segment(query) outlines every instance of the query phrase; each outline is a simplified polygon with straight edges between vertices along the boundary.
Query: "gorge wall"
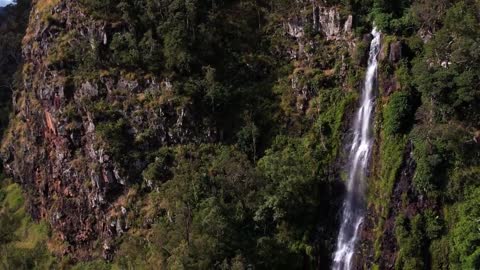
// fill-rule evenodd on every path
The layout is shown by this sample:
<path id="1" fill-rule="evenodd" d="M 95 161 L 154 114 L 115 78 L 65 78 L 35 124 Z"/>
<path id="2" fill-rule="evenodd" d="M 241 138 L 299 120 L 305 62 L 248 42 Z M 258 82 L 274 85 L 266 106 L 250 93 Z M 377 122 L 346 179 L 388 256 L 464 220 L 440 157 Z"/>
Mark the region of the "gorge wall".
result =
<path id="1" fill-rule="evenodd" d="M 102 139 L 115 140 L 114 136 L 124 136 L 130 140 L 150 128 L 156 136 L 140 147 L 148 147 L 160 144 L 184 143 L 196 140 L 214 140 L 200 124 L 196 125 L 187 105 L 177 108 L 168 100 L 149 109 L 132 104 L 122 108 L 112 108 L 112 113 L 96 107 L 106 104 L 122 105 L 123 100 L 137 100 L 147 92 L 169 91 L 169 81 L 157 81 L 153 78 L 132 80 L 121 76 L 105 75 L 92 81 L 87 77 L 77 76 L 70 69 L 69 46 L 77 46 L 80 39 L 93 43 L 107 42 L 111 35 L 108 31 L 112 26 L 105 23 L 94 21 L 80 9 L 76 1 L 34 1 L 29 24 L 23 43 L 23 86 L 14 93 L 14 115 L 4 141 L 4 161 L 6 172 L 12 175 L 28 192 L 29 208 L 34 219 L 47 219 L 54 233 L 52 237 L 58 241 L 67 243 L 63 249 L 56 251 L 62 254 L 73 253 L 80 258 L 91 258 L 92 241 L 100 241 L 107 258 L 112 239 L 128 227 L 128 222 L 121 196 L 126 190 L 126 185 L 134 177 L 138 177 L 146 162 L 139 158 L 129 168 L 120 160 L 120 156 L 106 151 Z M 108 125 L 103 138 L 99 137 L 98 128 L 107 113 L 118 114 L 119 120 L 128 122 L 128 127 L 121 126 L 119 130 L 112 131 Z M 103 100 L 94 105 L 91 100 Z M 132 144 L 132 140 L 118 143 Z M 123 121 L 116 125 L 124 125 Z"/>
<path id="2" fill-rule="evenodd" d="M 1 239 L 3 266 L 29 269 L 30 260 L 44 267 L 76 267 L 80 269 L 122 267 L 181 269 L 322 269 L 330 267 L 339 227 L 344 189 L 344 171 L 350 137 L 349 128 L 357 105 L 372 36 L 368 34 L 374 21 L 382 30 L 373 150 L 367 186 L 367 212 L 353 260 L 353 269 L 463 269 L 476 266 L 474 221 L 465 217 L 478 215 L 479 122 L 476 54 L 462 49 L 476 47 L 479 3 L 472 1 L 400 1 L 394 5 L 383 1 L 197 1 L 155 0 L 135 1 L 59 0 L 33 0 L 21 47 L 22 59 L 12 97 L 13 108 L 2 143 L 3 171 L 14 180 L 2 180 L 0 221 L 14 225 Z M 12 204 L 19 191 L 20 184 L 26 203 Z M 461 30 L 455 21 L 474 26 Z M 20 223 L 33 228 L 29 234 Z M 462 231 L 471 231 L 472 237 L 463 236 Z M 33 220 L 23 213 L 23 204 Z"/>

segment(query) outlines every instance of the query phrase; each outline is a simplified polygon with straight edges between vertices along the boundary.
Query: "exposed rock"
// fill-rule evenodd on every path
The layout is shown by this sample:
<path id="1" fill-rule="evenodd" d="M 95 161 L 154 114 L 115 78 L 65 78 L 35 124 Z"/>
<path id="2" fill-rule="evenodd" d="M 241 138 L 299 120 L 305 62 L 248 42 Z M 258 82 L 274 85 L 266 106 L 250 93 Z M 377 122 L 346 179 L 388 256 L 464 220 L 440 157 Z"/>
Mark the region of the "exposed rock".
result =
<path id="1" fill-rule="evenodd" d="M 402 56 L 402 46 L 401 41 L 395 41 L 397 42 L 393 42 L 390 44 L 389 55 L 389 60 L 391 63 L 395 63 L 401 60 Z"/>
<path id="2" fill-rule="evenodd" d="M 426 29 L 420 29 L 418 33 L 418 35 L 422 40 L 425 44 L 426 43 L 433 37 L 433 33 L 430 30 Z"/>
<path id="3" fill-rule="evenodd" d="M 400 89 L 401 87 L 398 81 L 394 75 L 388 77 L 380 79 L 380 87 L 383 91 L 382 92 L 384 96 L 389 96 L 394 92 Z"/>
<path id="4" fill-rule="evenodd" d="M 104 243 L 103 256 L 110 259 L 114 249 L 115 237 L 128 229 L 125 217 L 116 217 L 113 210 L 120 196 L 127 191 L 132 171 L 140 171 L 147 165 L 144 160 L 138 160 L 130 164 L 123 164 L 110 153 L 97 134 L 99 124 L 98 115 L 86 104 L 102 99 L 108 104 L 125 104 L 120 113 L 127 122 L 129 135 L 135 138 L 143 138 L 144 144 L 139 147 L 157 147 L 179 143 L 214 141 L 218 139 L 216 131 L 205 125 L 203 119 L 190 111 L 191 102 L 179 105 L 166 98 L 158 98 L 158 103 L 147 108 L 126 101 L 136 101 L 147 93 L 160 96 L 173 90 L 173 82 L 164 78 L 145 78 L 133 79 L 129 76 L 108 73 L 86 78 L 77 75 L 74 82 L 62 63 L 52 64 L 50 48 L 58 45 L 58 39 L 70 33 L 80 33 L 77 39 L 88 40 L 91 46 L 101 46 L 107 44 L 118 27 L 89 17 L 83 13 L 76 0 L 63 0 L 52 6 L 41 6 L 54 19 L 55 28 L 51 21 L 44 19 L 35 1 L 23 46 L 25 63 L 23 88 L 15 92 L 15 125 L 11 128 L 2 148 L 2 157 L 7 172 L 29 192 L 29 210 L 35 219 L 44 218 L 49 221 L 54 234 L 64 241 L 71 256 L 77 259 L 90 259 L 94 249 L 102 250 L 96 243 Z M 126 208 L 121 208 L 122 215 L 126 215 Z M 112 220 L 116 221 L 114 227 L 110 228 Z M 72 39 L 72 45 L 79 41 Z"/>
<path id="5" fill-rule="evenodd" d="M 125 78 L 121 77 L 118 82 L 117 85 L 116 89 L 121 90 L 126 90 L 130 92 L 137 92 L 142 89 L 140 86 L 139 82 L 136 80 L 129 80 Z"/>
<path id="6" fill-rule="evenodd" d="M 296 67 L 295 73 L 291 75 L 290 81 L 292 90 L 294 92 L 295 100 L 291 100 L 291 104 L 295 106 L 296 111 L 298 115 L 303 115 L 308 111 L 311 99 L 315 96 L 318 89 L 314 89 L 311 84 L 305 83 L 305 77 L 309 76 L 308 72 L 303 72 L 313 67 L 323 69 L 326 77 L 337 75 L 343 76 L 347 75 L 345 62 L 342 61 L 342 65 L 337 70 L 333 67 L 326 66 L 322 67 L 315 66 L 315 58 L 318 57 L 318 50 L 325 50 L 326 43 L 337 48 L 345 48 L 351 52 L 355 46 L 352 32 L 353 24 L 353 16 L 349 15 L 345 17 L 341 16 L 339 7 L 326 5 L 323 1 L 307 0 L 309 1 L 297 1 L 298 8 L 285 22 L 283 27 L 287 36 L 293 41 L 294 45 L 286 48 L 286 54 L 291 60 L 295 60 L 294 64 Z M 345 55 L 330 55 L 333 57 L 342 57 L 343 60 Z"/>
<path id="7" fill-rule="evenodd" d="M 341 20 L 339 11 L 337 7 L 326 7 L 321 3 L 313 2 L 313 23 L 314 29 L 324 33 L 328 41 L 329 40 L 345 39 L 351 35 L 353 20 L 353 16 L 349 15 L 345 20 Z"/>
<path id="8" fill-rule="evenodd" d="M 378 60 L 381 62 L 388 60 L 389 53 L 389 49 L 390 47 L 388 42 L 382 42 L 381 45 L 380 51 L 378 56 Z"/>
<path id="9" fill-rule="evenodd" d="M 473 141 L 478 144 L 480 144 L 480 129 L 479 131 L 475 131 L 474 134 Z"/>
<path id="10" fill-rule="evenodd" d="M 292 59 L 298 59 L 305 55 L 305 48 L 309 45 L 313 45 L 305 38 L 305 29 L 310 26 L 315 33 L 320 33 L 329 41 L 347 41 L 351 47 L 353 44 L 351 40 L 352 38 L 353 17 L 351 14 L 345 18 L 341 18 L 338 7 L 327 7 L 323 2 L 315 1 L 301 1 L 304 6 L 304 10 L 308 10 L 307 6 L 311 5 L 311 13 L 302 12 L 302 14 L 294 14 L 284 25 L 285 32 L 297 41 L 297 46 L 296 50 L 288 51 Z M 306 55 L 307 58 L 312 56 Z"/>
<path id="11" fill-rule="evenodd" d="M 344 33 L 352 34 L 353 20 L 353 16 L 351 15 L 349 15 L 346 22 L 345 21 L 344 29 Z"/>
<path id="12" fill-rule="evenodd" d="M 94 97 L 98 95 L 99 94 L 98 87 L 99 86 L 94 86 L 91 82 L 87 81 L 88 82 L 83 83 L 81 88 L 77 91 L 76 90 L 77 97 L 75 98 L 79 99 L 85 97 Z"/>
<path id="13" fill-rule="evenodd" d="M 357 52 L 359 55 L 358 60 L 359 60 L 358 64 L 362 66 L 367 66 L 368 62 L 369 54 L 369 50 L 368 46 L 364 46 L 366 47 L 357 47 Z M 374 37 L 370 34 L 364 34 L 362 38 L 362 42 L 361 43 L 367 45 L 365 44 L 370 44 L 373 38 Z M 382 57 L 380 54 L 379 58 L 380 62 L 382 60 L 381 57 Z"/>
<path id="14" fill-rule="evenodd" d="M 291 37 L 298 38 L 303 38 L 304 36 L 304 29 L 302 20 L 297 17 L 293 17 L 287 24 L 287 32 Z"/>
<path id="15" fill-rule="evenodd" d="M 368 209 L 367 216 L 362 229 L 359 254 L 356 258 L 356 267 L 353 269 L 371 269 L 374 264 L 379 266 L 379 269 L 395 269 L 395 264 L 398 254 L 398 244 L 395 237 L 396 219 L 401 213 L 408 218 L 412 218 L 427 209 L 435 209 L 435 202 L 426 199 L 416 191 L 412 183 L 416 167 L 416 163 L 413 154 L 413 144 L 410 140 L 406 146 L 404 151 L 403 162 L 396 178 L 390 198 L 383 206 L 387 208 L 388 214 L 385 220 L 380 221 L 382 218 L 374 207 Z M 383 224 L 379 246 L 374 247 L 377 235 L 372 234 L 374 226 L 380 223 Z M 371 255 L 380 252 L 380 255 L 376 259 Z"/>
<path id="16" fill-rule="evenodd" d="M 310 99 L 314 96 L 314 94 L 311 88 L 310 88 L 306 85 L 300 83 L 299 80 L 302 75 L 303 77 L 303 74 L 297 73 L 293 75 L 291 80 L 292 86 L 292 88 L 295 92 L 295 94 L 297 98 L 296 103 L 296 110 L 302 113 L 305 113 L 308 107 L 308 103 Z"/>

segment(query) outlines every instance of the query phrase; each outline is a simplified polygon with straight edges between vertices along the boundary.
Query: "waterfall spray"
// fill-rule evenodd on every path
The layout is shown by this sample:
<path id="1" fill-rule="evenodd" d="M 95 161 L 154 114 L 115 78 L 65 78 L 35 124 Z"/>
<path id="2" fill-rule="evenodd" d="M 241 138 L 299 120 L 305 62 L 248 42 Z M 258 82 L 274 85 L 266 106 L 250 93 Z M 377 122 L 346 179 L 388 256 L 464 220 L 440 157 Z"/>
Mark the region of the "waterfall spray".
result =
<path id="1" fill-rule="evenodd" d="M 368 67 L 362 92 L 361 103 L 355 118 L 353 128 L 354 135 L 349 155 L 348 168 L 347 194 L 343 205 L 342 220 L 337 242 L 336 250 L 334 254 L 333 270 L 347 270 L 351 269 L 351 263 L 354 252 L 359 230 L 364 218 L 365 206 L 365 196 L 366 176 L 368 168 L 369 159 L 373 141 L 371 133 L 374 108 L 375 90 L 377 75 L 377 57 L 380 50 L 380 32 L 374 27 L 372 34 L 374 38 L 371 42 L 368 63 Z"/>

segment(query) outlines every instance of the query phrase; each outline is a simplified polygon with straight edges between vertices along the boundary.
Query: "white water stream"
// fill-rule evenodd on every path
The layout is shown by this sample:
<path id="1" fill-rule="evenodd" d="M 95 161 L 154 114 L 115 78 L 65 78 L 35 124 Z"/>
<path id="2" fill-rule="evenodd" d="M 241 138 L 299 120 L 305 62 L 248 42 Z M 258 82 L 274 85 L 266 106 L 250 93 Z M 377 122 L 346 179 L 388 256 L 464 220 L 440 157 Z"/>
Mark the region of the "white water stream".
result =
<path id="1" fill-rule="evenodd" d="M 376 86 L 377 74 L 377 58 L 380 48 L 380 38 L 381 34 L 374 27 L 372 34 L 374 38 L 371 42 L 369 55 L 368 66 L 363 88 L 360 107 L 357 112 L 353 128 L 354 136 L 350 151 L 348 166 L 347 194 L 343 206 L 342 220 L 337 242 L 332 269 L 335 270 L 351 270 L 351 264 L 358 236 L 359 229 L 364 219 L 365 205 L 365 195 L 366 177 L 368 169 L 369 159 L 373 141 L 372 136 L 372 124 L 374 109 L 375 96 L 374 91 Z"/>

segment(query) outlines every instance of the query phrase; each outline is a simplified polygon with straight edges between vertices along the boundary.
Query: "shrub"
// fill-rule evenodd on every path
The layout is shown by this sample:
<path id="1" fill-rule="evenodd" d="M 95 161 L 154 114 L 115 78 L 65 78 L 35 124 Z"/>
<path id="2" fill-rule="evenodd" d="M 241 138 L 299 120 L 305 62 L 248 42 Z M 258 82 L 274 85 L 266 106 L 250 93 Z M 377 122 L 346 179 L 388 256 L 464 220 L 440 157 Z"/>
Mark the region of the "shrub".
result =
<path id="1" fill-rule="evenodd" d="M 395 269 L 406 269 L 411 270 L 424 268 L 424 251 L 426 243 L 424 237 L 424 221 L 421 215 L 417 215 L 410 220 L 402 215 L 397 218 L 395 226 L 395 235 L 397 239 L 399 247 L 399 252 Z"/>
<path id="2" fill-rule="evenodd" d="M 150 163 L 147 167 L 142 173 L 144 180 L 146 180 L 148 185 L 155 182 L 163 182 L 168 179 L 171 178 L 172 174 L 170 170 L 170 166 L 172 166 L 174 157 L 170 149 L 166 148 L 162 148 L 159 152 L 155 158 L 154 162 Z"/>
<path id="3" fill-rule="evenodd" d="M 436 240 L 432 241 L 430 245 L 431 263 L 431 269 L 445 270 L 450 269 L 449 266 L 449 260 L 448 262 L 449 254 L 449 242 L 447 237 L 443 237 L 443 238 Z"/>
<path id="4" fill-rule="evenodd" d="M 480 269 L 480 234 L 478 231 L 480 216 L 480 188 L 476 188 L 473 192 L 470 193 L 466 201 L 458 205 L 457 209 L 459 220 L 455 224 L 452 231 L 452 237 L 451 241 L 452 253 L 450 259 L 452 263 L 453 269 Z"/>
<path id="5" fill-rule="evenodd" d="M 114 19 L 119 17 L 120 15 L 119 11 L 117 7 L 119 1 L 117 0 L 81 0 L 80 2 L 89 10 L 94 17 L 105 19 Z"/>
<path id="6" fill-rule="evenodd" d="M 117 161 L 122 161 L 126 162 L 128 158 L 125 154 L 130 152 L 126 149 L 131 141 L 132 141 L 131 136 L 129 133 L 129 127 L 125 119 L 118 119 L 120 120 L 102 122 L 97 125 L 96 131 L 100 138 L 101 138 L 107 143 L 108 149 Z"/>
<path id="7" fill-rule="evenodd" d="M 412 126 L 414 122 L 415 105 L 413 107 L 413 102 L 410 93 L 406 92 L 397 92 L 390 96 L 390 101 L 385 109 L 384 116 L 384 123 L 385 131 L 388 135 L 403 134 L 407 133 Z"/>
<path id="8" fill-rule="evenodd" d="M 132 33 L 126 32 L 128 33 L 115 33 L 113 37 L 110 45 L 110 49 L 112 53 L 112 58 L 115 64 L 123 67 L 134 68 L 139 66 L 141 58 L 141 54 L 139 49 L 137 45 L 137 41 Z"/>
<path id="9" fill-rule="evenodd" d="M 423 215 L 425 222 L 425 234 L 428 239 L 432 240 L 438 238 L 442 235 L 444 228 L 443 220 L 441 216 L 437 213 L 436 213 L 432 210 L 430 209 L 426 211 Z"/>

